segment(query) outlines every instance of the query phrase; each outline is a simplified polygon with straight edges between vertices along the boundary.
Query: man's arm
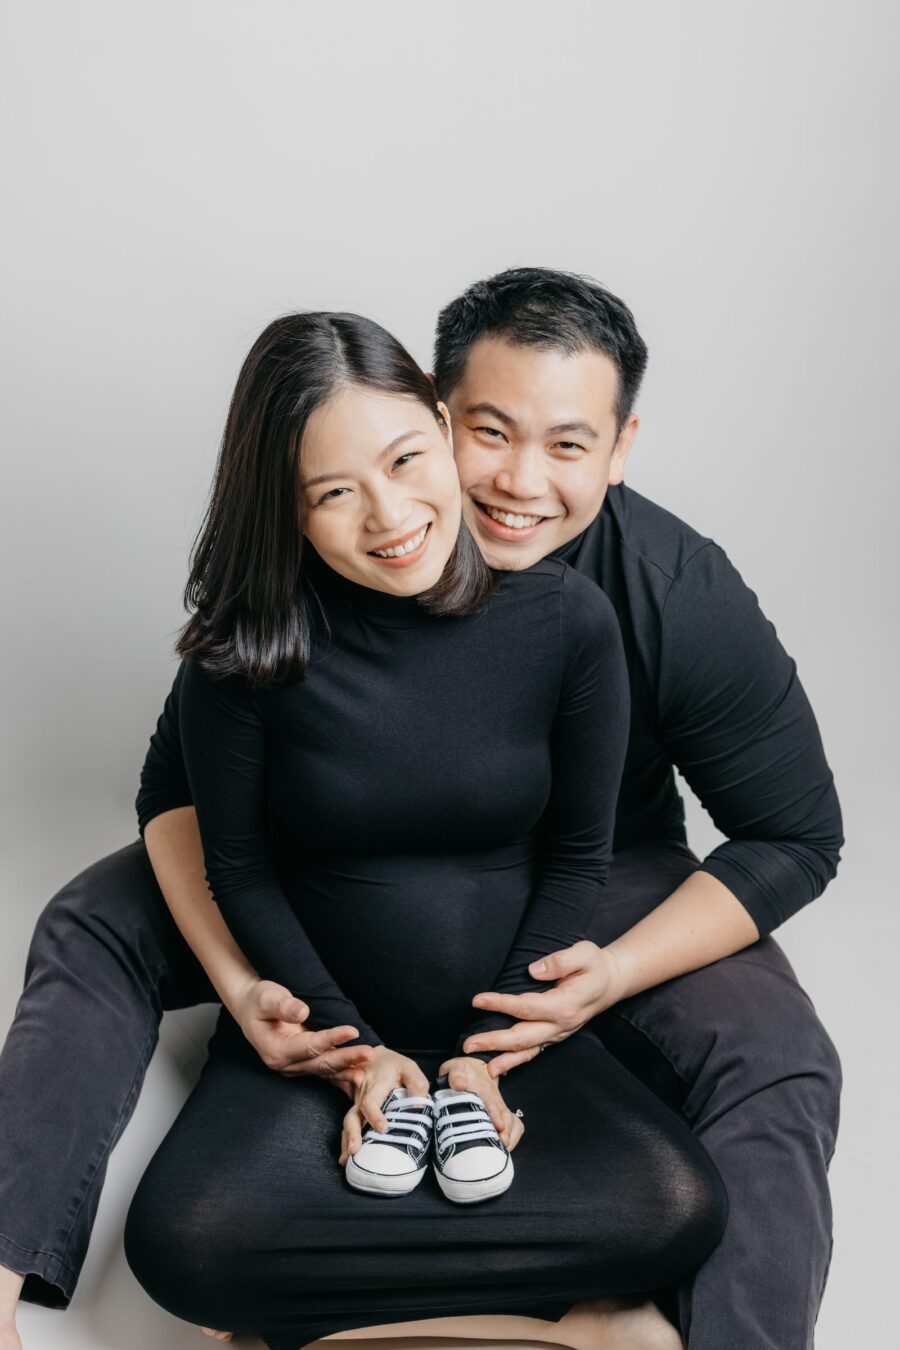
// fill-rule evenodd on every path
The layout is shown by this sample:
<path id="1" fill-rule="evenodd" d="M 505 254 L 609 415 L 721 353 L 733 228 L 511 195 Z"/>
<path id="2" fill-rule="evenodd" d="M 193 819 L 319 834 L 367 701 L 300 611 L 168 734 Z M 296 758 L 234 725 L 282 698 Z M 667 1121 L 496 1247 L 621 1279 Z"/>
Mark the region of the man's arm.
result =
<path id="1" fill-rule="evenodd" d="M 631 929 L 603 949 L 586 942 L 550 959 L 545 969 L 529 968 L 534 976 L 560 982 L 549 994 L 508 998 L 493 991 L 476 997 L 476 1005 L 526 1020 L 525 1025 L 465 1043 L 464 1050 L 519 1050 L 568 1033 L 619 1000 L 739 951 L 765 935 L 822 892 L 836 873 L 843 841 L 841 811 L 815 718 L 791 660 L 752 593 L 719 546 L 709 543 L 692 556 L 671 583 L 662 618 L 658 702 L 660 735 L 672 760 L 726 838 L 668 898 Z M 522 1058 L 492 1060 L 492 1072 L 505 1072 Z"/>
<path id="2" fill-rule="evenodd" d="M 703 860 L 702 870 L 722 883 L 742 904 L 763 937 L 820 894 L 835 875 L 843 842 L 840 806 L 813 712 L 791 660 L 751 591 L 719 546 L 711 543 L 698 550 L 672 581 L 663 611 L 658 700 L 661 738 L 672 760 L 726 839 Z"/>

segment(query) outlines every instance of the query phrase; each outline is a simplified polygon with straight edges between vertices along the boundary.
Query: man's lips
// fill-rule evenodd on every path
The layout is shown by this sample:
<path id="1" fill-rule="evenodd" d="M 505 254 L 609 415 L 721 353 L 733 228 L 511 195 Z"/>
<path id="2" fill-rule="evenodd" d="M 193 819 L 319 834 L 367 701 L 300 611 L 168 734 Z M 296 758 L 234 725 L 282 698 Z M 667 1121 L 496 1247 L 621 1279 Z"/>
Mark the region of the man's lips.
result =
<path id="1" fill-rule="evenodd" d="M 557 518 L 553 516 L 541 516 L 531 525 L 511 526 L 495 519 L 490 513 L 490 508 L 508 515 L 527 518 L 533 518 L 539 514 L 534 512 L 518 512 L 473 498 L 478 510 L 479 525 L 491 536 L 502 540 L 518 542 L 533 538 L 547 520 Z"/>

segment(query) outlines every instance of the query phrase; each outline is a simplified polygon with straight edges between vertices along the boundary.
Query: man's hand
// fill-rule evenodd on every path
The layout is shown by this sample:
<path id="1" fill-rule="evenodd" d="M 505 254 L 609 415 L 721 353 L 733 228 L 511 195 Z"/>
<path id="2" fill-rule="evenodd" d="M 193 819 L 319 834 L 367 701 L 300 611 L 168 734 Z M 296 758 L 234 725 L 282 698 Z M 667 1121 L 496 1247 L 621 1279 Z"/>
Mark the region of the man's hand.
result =
<path id="1" fill-rule="evenodd" d="M 363 1080 L 366 1065 L 373 1055 L 373 1046 L 359 1045 L 339 1049 L 342 1043 L 357 1036 L 357 1028 L 347 1024 L 318 1031 L 306 1031 L 302 1025 L 309 1014 L 309 1007 L 286 988 L 273 981 L 255 978 L 247 982 L 232 1001 L 229 1010 L 267 1067 L 288 1077 L 311 1074 L 330 1079 L 352 1099 L 356 1089 Z"/>
<path id="2" fill-rule="evenodd" d="M 504 1030 L 480 1033 L 467 1039 L 462 1048 L 469 1054 L 481 1049 L 501 1051 L 486 1066 L 491 1077 L 495 1078 L 534 1058 L 543 1046 L 562 1041 L 620 998 L 623 981 L 619 962 L 609 948 L 601 948 L 589 940 L 582 940 L 567 948 L 555 952 L 529 966 L 529 972 L 535 979 L 555 981 L 555 988 L 518 995 L 507 995 L 495 992 L 480 993 L 472 999 L 473 1005 L 481 1009 L 501 1012 L 520 1019 L 515 1025 Z"/>
<path id="3" fill-rule="evenodd" d="M 440 1065 L 439 1074 L 447 1074 L 448 1086 L 459 1091 L 469 1091 L 479 1094 L 505 1147 L 511 1152 L 519 1141 L 524 1131 L 524 1122 L 505 1103 L 495 1077 L 490 1074 L 488 1064 L 478 1058 L 466 1056 L 455 1056 L 446 1060 Z"/>

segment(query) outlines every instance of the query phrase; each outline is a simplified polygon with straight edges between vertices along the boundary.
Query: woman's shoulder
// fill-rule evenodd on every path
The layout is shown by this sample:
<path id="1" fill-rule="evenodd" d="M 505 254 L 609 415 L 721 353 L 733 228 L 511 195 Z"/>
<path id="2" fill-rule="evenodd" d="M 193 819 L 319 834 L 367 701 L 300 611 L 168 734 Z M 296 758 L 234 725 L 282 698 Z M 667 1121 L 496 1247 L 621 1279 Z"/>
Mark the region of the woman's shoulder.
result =
<path id="1" fill-rule="evenodd" d="M 540 597 L 551 600 L 559 612 L 564 633 L 576 641 L 610 632 L 619 626 L 612 603 L 597 583 L 559 558 L 549 556 L 539 560 L 528 568 L 507 575 L 506 585 L 528 603 L 532 603 Z"/>

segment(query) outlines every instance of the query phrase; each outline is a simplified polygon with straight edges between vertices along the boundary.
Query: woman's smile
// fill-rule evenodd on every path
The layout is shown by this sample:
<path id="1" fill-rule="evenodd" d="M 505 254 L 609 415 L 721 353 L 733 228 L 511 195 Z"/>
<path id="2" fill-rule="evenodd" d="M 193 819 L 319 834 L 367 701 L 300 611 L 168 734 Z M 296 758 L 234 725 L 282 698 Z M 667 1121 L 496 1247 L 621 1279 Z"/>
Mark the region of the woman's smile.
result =
<path id="1" fill-rule="evenodd" d="M 404 567 L 416 562 L 422 557 L 425 552 L 430 535 L 432 522 L 428 521 L 424 526 L 419 527 L 387 545 L 380 550 L 369 550 L 366 555 L 386 565 L 394 567 Z"/>

